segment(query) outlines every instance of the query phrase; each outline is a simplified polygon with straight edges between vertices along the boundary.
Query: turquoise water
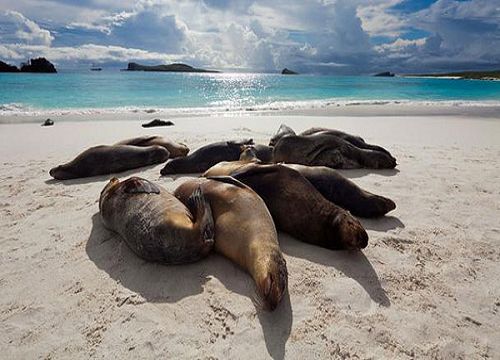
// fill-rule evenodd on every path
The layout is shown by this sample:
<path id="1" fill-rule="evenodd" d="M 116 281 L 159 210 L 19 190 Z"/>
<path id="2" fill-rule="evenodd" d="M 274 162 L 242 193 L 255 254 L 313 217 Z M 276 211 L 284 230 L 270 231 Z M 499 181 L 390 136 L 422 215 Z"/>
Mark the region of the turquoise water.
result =
<path id="1" fill-rule="evenodd" d="M 383 78 L 363 76 L 315 76 L 309 75 L 287 76 L 271 74 L 191 74 L 173 73 L 127 72 L 105 70 L 101 72 L 63 72 L 56 74 L 0 74 L 0 113 L 33 112 L 41 112 L 49 110 L 84 110 L 183 109 L 204 108 L 222 110 L 246 110 L 291 108 L 295 106 L 306 107 L 315 107 L 337 102 L 430 101 L 500 102 L 500 81 L 484 81 L 428 78 Z"/>

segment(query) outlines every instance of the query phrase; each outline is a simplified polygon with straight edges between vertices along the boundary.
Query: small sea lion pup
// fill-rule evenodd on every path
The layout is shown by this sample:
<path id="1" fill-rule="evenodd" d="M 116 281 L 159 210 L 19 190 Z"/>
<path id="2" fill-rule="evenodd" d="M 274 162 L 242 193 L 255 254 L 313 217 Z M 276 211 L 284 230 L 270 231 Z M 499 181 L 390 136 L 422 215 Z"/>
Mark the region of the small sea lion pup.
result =
<path id="1" fill-rule="evenodd" d="M 253 144 L 253 139 L 244 139 L 246 140 L 232 141 L 226 141 L 209 144 L 198 149 L 184 158 L 179 158 L 170 160 L 161 171 L 161 175 L 178 174 L 202 173 L 212 166 L 222 161 L 234 161 L 239 159 L 241 153 L 244 149 L 244 145 L 249 145 Z"/>
<path id="2" fill-rule="evenodd" d="M 160 186 L 141 178 L 133 177 L 121 182 L 115 178 L 111 179 L 101 193 L 99 204 L 100 214 L 105 227 L 119 234 L 130 248 L 140 257 L 148 261 L 170 264 L 179 264 L 193 262 L 206 256 L 212 250 L 214 243 L 214 227 L 211 209 L 200 189 L 196 189 L 186 201 L 186 206 L 175 197 Z"/>
<path id="3" fill-rule="evenodd" d="M 391 156 L 384 152 L 366 149 L 361 149 L 353 145 L 349 142 L 337 136 L 333 136 L 325 134 L 319 134 L 312 136 L 295 136 L 291 135 L 283 137 L 278 141 L 274 148 L 273 155 L 273 160 L 277 163 L 282 162 L 314 166 L 325 166 L 333 168 L 344 169 L 369 168 L 376 169 L 393 169 L 396 165 L 396 160 Z"/>
<path id="4" fill-rule="evenodd" d="M 193 192 L 200 188 L 205 195 L 212 209 L 215 225 L 215 250 L 243 268 L 251 275 L 257 285 L 257 293 L 267 309 L 274 310 L 282 298 L 287 288 L 287 267 L 279 246 L 277 234 L 273 220 L 265 204 L 259 196 L 249 188 L 231 177 L 223 177 L 215 179 L 196 179 L 183 183 L 173 193 L 183 202 L 187 201 Z"/>
<path id="5" fill-rule="evenodd" d="M 185 157 L 189 152 L 189 148 L 185 144 L 172 142 L 162 137 L 163 136 L 154 135 L 152 136 L 142 136 L 124 140 L 117 143 L 114 145 L 130 145 L 143 147 L 155 145 L 161 146 L 167 149 L 170 154 L 169 158 Z"/>
<path id="6" fill-rule="evenodd" d="M 382 216 L 396 208 L 395 203 L 390 199 L 369 192 L 364 190 L 335 170 L 324 166 L 308 166 L 293 164 L 281 164 L 297 171 L 311 183 L 326 199 L 358 216 L 369 218 Z M 222 162 L 213 166 L 203 174 L 204 177 L 217 176 L 230 176 L 249 163 L 261 164 L 250 147 L 241 155 L 240 160 L 232 162 Z"/>
<path id="7" fill-rule="evenodd" d="M 337 206 L 323 197 L 308 180 L 295 170 L 279 164 L 265 165 L 250 163 L 233 173 L 233 177 L 250 187 L 264 200 L 275 222 L 277 228 L 305 242 L 331 249 L 355 249 L 366 248 L 368 241 L 368 236 L 360 222 L 347 211 Z"/>
<path id="8" fill-rule="evenodd" d="M 102 145 L 87 149 L 70 162 L 51 169 L 49 173 L 54 179 L 63 180 L 81 178 L 122 172 L 128 170 L 165 162 L 169 156 L 169 151 L 160 146 L 139 147 L 124 145 L 114 145 L 112 146 Z"/>

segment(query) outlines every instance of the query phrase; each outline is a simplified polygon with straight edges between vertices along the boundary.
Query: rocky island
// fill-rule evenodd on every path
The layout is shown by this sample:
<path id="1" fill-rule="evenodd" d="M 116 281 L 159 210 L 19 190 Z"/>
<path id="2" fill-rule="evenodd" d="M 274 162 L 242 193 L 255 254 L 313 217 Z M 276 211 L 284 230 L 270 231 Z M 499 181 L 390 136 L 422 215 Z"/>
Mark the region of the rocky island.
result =
<path id="1" fill-rule="evenodd" d="M 298 73 L 287 68 L 284 68 L 281 73 L 281 74 L 286 75 L 297 75 Z"/>
<path id="2" fill-rule="evenodd" d="M 374 76 L 377 77 L 394 77 L 395 75 L 395 74 L 388 71 L 387 72 L 383 72 L 375 74 Z"/>
<path id="3" fill-rule="evenodd" d="M 167 65 L 153 65 L 151 66 L 147 65 L 143 65 L 132 62 L 128 64 L 127 69 L 122 69 L 125 71 L 143 71 L 166 72 L 184 72 L 207 73 L 219 73 L 219 71 L 210 70 L 195 68 L 189 65 L 180 63 L 175 63 Z"/>
<path id="4" fill-rule="evenodd" d="M 32 59 L 25 63 L 22 63 L 20 69 L 13 65 L 10 65 L 0 60 L 0 72 L 14 72 L 43 73 L 57 73 L 55 66 L 51 62 L 46 59 L 41 57 L 41 58 Z"/>

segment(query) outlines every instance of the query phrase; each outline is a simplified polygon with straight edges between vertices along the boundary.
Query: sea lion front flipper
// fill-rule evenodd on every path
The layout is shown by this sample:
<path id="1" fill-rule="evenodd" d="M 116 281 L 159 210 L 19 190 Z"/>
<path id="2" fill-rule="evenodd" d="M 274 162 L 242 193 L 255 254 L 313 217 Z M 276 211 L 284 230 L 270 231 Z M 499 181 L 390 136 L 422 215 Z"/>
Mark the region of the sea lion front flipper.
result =
<path id="1" fill-rule="evenodd" d="M 152 193 L 159 194 L 161 190 L 155 184 L 147 180 L 137 177 L 133 177 L 123 182 L 123 191 L 130 194 L 137 193 L 144 193 L 148 194 Z"/>
<path id="2" fill-rule="evenodd" d="M 186 205 L 192 213 L 194 217 L 194 222 L 199 226 L 202 236 L 206 244 L 210 244 L 213 245 L 214 241 L 215 231 L 215 227 L 212 212 L 210 205 L 204 195 L 201 187 L 198 187 L 191 195 L 187 200 Z"/>
<path id="3" fill-rule="evenodd" d="M 208 176 L 207 179 L 218 181 L 225 183 L 230 184 L 237 186 L 241 188 L 248 188 L 246 185 L 231 176 Z"/>

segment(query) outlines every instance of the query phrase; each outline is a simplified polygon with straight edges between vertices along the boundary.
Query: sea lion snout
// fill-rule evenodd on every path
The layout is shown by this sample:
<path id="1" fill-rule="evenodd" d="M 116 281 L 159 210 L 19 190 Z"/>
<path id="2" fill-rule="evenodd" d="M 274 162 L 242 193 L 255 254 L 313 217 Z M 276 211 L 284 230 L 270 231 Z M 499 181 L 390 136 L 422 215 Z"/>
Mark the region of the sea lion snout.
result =
<path id="1" fill-rule="evenodd" d="M 334 225 L 337 229 L 339 237 L 341 248 L 352 250 L 353 249 L 361 249 L 365 248 L 368 244 L 368 235 L 366 231 L 363 227 L 360 222 L 349 213 L 346 212 L 337 216 L 334 221 Z"/>
<path id="2" fill-rule="evenodd" d="M 268 269 L 261 280 L 257 281 L 258 291 L 263 303 L 265 309 L 271 311 L 275 310 L 283 297 L 288 287 L 288 274 L 285 259 L 279 254 L 275 254 L 268 260 L 269 262 L 264 268 Z"/>

